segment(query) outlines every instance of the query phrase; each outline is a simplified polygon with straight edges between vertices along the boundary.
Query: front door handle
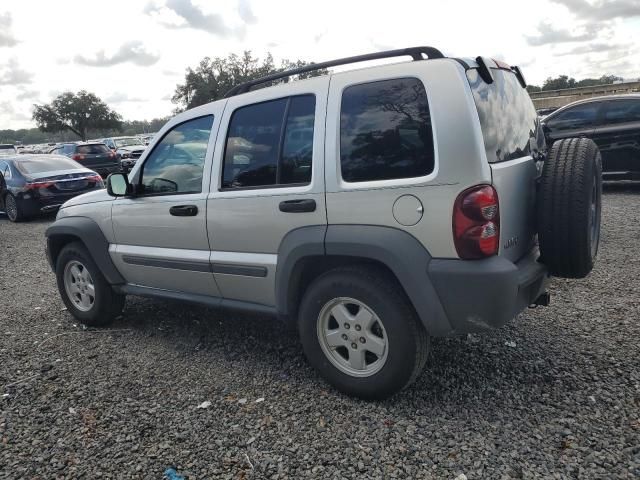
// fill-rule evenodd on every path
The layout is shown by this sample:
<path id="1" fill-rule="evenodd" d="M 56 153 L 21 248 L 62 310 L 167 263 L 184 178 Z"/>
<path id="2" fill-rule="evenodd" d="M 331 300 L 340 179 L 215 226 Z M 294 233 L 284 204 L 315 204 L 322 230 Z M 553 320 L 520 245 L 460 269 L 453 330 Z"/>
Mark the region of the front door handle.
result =
<path id="1" fill-rule="evenodd" d="M 279 211 L 289 213 L 314 212 L 316 209 L 316 204 L 315 200 L 311 199 L 302 199 L 298 200 L 294 200 L 282 201 L 279 205 Z"/>
<path id="2" fill-rule="evenodd" d="M 196 216 L 198 212 L 197 206 L 193 205 L 180 205 L 178 206 L 172 206 L 169 211 L 171 215 L 176 216 Z"/>

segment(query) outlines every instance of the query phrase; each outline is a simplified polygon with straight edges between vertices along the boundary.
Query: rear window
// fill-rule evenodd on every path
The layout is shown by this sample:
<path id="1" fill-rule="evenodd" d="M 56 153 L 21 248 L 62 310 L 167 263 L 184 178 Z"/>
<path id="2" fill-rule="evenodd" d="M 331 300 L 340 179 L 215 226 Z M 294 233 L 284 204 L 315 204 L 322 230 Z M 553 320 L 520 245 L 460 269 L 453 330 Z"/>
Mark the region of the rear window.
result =
<path id="1" fill-rule="evenodd" d="M 77 147 L 76 152 L 79 154 L 101 154 L 106 153 L 111 151 L 103 144 L 93 144 L 91 145 L 81 145 Z"/>
<path id="2" fill-rule="evenodd" d="M 15 150 L 15 147 L 12 145 L 0 145 L 0 149 L 4 150 L 5 149 Z"/>
<path id="3" fill-rule="evenodd" d="M 355 85 L 345 89 L 342 96 L 340 123 L 340 153 L 342 178 L 347 182 L 357 182 L 420 177 L 430 174 L 434 168 L 434 149 L 430 113 L 425 88 L 420 80 L 413 78 L 400 78 Z"/>
<path id="4" fill-rule="evenodd" d="M 36 174 L 46 172 L 83 168 L 81 165 L 67 158 L 61 158 L 39 158 L 31 160 L 23 159 L 15 162 L 16 166 L 21 173 L 29 175 L 30 174 Z"/>
<path id="5" fill-rule="evenodd" d="M 542 149 L 544 140 L 542 133 L 539 129 L 538 117 L 533 104 L 526 90 L 522 88 L 516 77 L 513 73 L 500 69 L 492 69 L 495 82 L 488 84 L 483 81 L 479 75 L 477 69 L 469 69 L 467 75 L 479 116 L 488 161 L 492 163 L 510 160 L 526 156 L 531 154 L 530 138 L 535 138 L 538 148 Z"/>

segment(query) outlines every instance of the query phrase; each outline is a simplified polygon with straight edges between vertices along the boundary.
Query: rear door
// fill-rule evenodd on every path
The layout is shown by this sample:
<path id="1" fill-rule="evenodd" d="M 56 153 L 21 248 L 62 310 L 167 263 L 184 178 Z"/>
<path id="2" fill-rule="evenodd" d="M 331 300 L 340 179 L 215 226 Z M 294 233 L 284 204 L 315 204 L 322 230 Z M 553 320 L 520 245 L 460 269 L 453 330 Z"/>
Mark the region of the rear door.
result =
<path id="1" fill-rule="evenodd" d="M 477 109 L 484 141 L 487 160 L 491 167 L 493 184 L 498 194 L 500 213 L 500 242 L 499 255 L 516 262 L 533 248 L 536 233 L 535 220 L 536 180 L 539 175 L 539 170 L 536 159 L 544 146 L 544 138 L 534 106 L 526 90 L 522 87 L 513 73 L 502 69 L 492 69 L 494 80 L 491 84 L 486 83 L 480 76 L 475 68 L 467 71 L 467 75 Z"/>
<path id="2" fill-rule="evenodd" d="M 207 193 L 209 184 L 213 146 L 224 103 L 217 103 L 193 110 L 189 116 L 176 119 L 166 127 L 141 166 L 134 171 L 131 180 L 138 193 L 133 197 L 118 198 L 112 204 L 112 222 L 116 244 L 110 246 L 110 253 L 117 267 L 129 284 L 212 297 L 220 296 L 209 266 L 209 242 L 206 226 Z"/>
<path id="3" fill-rule="evenodd" d="M 217 283 L 225 299 L 244 301 L 270 306 L 275 306 L 275 272 L 278 259 L 277 253 L 282 240 L 289 232 L 302 227 L 326 224 L 324 185 L 324 132 L 327 91 L 330 78 L 326 76 L 288 84 L 285 88 L 276 87 L 260 90 L 228 99 L 216 147 L 213 175 L 207 209 L 207 227 L 212 250 L 211 261 Z"/>
<path id="4" fill-rule="evenodd" d="M 615 99 L 603 102 L 604 106 L 601 124 L 597 126 L 593 136 L 594 141 L 598 144 L 602 157 L 603 171 L 611 176 L 619 175 L 628 178 L 633 172 L 640 173 L 640 98 L 631 97 L 629 98 Z"/>
<path id="5" fill-rule="evenodd" d="M 74 157 L 80 163 L 84 166 L 90 169 L 103 168 L 117 165 L 117 159 L 114 153 L 104 144 L 88 144 L 86 145 L 77 145 Z"/>

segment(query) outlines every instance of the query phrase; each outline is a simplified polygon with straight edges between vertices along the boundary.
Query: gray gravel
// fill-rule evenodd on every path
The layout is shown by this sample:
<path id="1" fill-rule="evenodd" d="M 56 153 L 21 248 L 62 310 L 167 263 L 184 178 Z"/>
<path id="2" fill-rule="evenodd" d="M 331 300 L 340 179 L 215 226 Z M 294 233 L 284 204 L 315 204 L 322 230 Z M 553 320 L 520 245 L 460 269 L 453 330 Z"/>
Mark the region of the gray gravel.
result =
<path id="1" fill-rule="evenodd" d="M 272 320 L 180 304 L 129 298 L 124 317 L 107 330 L 85 330 L 65 312 L 43 254 L 43 233 L 50 219 L 15 225 L 0 217 L 0 478 L 160 478 L 169 466 L 188 478 L 455 478 L 464 473 L 469 480 L 484 478 L 638 478 L 640 474 L 640 248 L 640 187 L 616 187 L 605 194 L 603 235 L 598 267 L 586 281 L 553 280 L 551 307 L 526 311 L 510 325 L 489 335 L 435 340 L 426 371 L 412 388 L 383 403 L 367 403 L 351 399 L 330 390 L 305 362 L 295 335 Z M 196 408 L 205 401 L 211 402 L 209 408 Z"/>

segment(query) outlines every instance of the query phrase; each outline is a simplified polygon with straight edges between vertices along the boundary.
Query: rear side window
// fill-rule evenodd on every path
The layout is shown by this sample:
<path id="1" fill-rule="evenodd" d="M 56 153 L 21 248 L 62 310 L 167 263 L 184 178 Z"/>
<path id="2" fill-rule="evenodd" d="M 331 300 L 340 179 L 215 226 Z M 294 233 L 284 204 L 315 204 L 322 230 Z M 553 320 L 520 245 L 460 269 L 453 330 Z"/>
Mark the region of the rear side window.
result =
<path id="1" fill-rule="evenodd" d="M 632 122 L 640 122 L 640 100 L 634 99 L 627 100 L 618 100 L 606 102 L 604 114 L 604 123 L 609 124 Z"/>
<path id="2" fill-rule="evenodd" d="M 592 102 L 583 104 L 563 110 L 551 118 L 546 122 L 549 127 L 558 130 L 568 130 L 589 127 L 594 127 L 596 124 L 597 115 L 600 104 L 595 102 Z"/>
<path id="3" fill-rule="evenodd" d="M 76 148 L 76 153 L 81 154 L 101 154 L 109 152 L 109 150 L 106 145 L 100 144 L 94 144 L 90 145 L 81 145 Z"/>
<path id="4" fill-rule="evenodd" d="M 537 149 L 544 149 L 544 137 L 540 128 L 538 118 L 533 104 L 526 90 L 522 88 L 515 75 L 511 72 L 500 69 L 492 69 L 494 83 L 488 84 L 482 80 L 476 69 L 469 69 L 467 75 L 477 109 L 482 130 L 487 158 L 490 163 L 510 160 L 523 157 L 531 154 L 530 138 L 534 138 Z"/>
<path id="5" fill-rule="evenodd" d="M 301 95 L 240 107 L 232 114 L 227 135 L 224 159 L 222 188 L 227 189 L 249 188 L 288 185 L 303 185 L 311 182 L 315 102 L 315 95 Z"/>
<path id="6" fill-rule="evenodd" d="M 422 82 L 414 78 L 403 78 L 368 83 L 352 86 L 345 89 L 342 96 L 340 124 L 340 154 L 342 179 L 348 182 L 358 182 L 419 177 L 427 175 L 434 170 L 434 151 L 430 113 L 426 93 Z"/>

